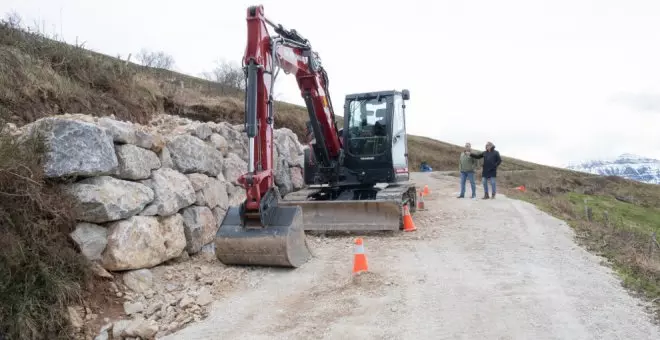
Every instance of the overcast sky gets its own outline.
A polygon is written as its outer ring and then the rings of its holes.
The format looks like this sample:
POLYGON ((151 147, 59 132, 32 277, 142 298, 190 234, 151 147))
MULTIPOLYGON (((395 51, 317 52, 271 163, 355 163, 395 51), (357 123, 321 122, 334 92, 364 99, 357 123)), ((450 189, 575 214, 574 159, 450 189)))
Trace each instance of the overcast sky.
MULTIPOLYGON (((177 70, 194 76, 212 69, 219 58, 240 62, 246 43, 246 8, 257 3, 264 4, 266 16, 288 28, 293 28, 307 38, 319 53, 330 78, 330 92, 337 109, 346 93, 388 89, 409 89, 411 93, 407 114, 408 132, 461 145, 467 141, 480 148, 490 139, 504 155, 561 167, 571 161, 615 156, 627 152, 660 159, 660 0, 547 0, 377 1, 373 0, 312 2, 308 1, 176 0, 93 1, 86 0, 1 0, 0 9, 5 13, 15 9, 29 25, 38 19, 49 33, 62 34, 67 41, 85 41, 88 48, 111 55, 136 53, 142 48, 165 51, 175 58, 177 70)), ((294 77, 281 73, 276 91, 286 101, 303 105, 294 77)))

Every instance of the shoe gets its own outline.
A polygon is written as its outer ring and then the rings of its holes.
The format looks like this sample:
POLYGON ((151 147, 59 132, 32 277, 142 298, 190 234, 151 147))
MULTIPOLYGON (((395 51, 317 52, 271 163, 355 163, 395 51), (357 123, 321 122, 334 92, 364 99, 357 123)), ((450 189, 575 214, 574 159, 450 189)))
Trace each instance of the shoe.
POLYGON ((492 193, 492 197, 490 198, 495 199, 496 193, 492 193))
POLYGON ((471 196, 471 199, 476 199, 476 196, 471 196))
POLYGON ((455 198, 464 198, 464 196, 460 196, 460 195, 455 198))
POLYGON ((485 193, 484 197, 481 199, 489 199, 489 194, 487 193, 485 193))

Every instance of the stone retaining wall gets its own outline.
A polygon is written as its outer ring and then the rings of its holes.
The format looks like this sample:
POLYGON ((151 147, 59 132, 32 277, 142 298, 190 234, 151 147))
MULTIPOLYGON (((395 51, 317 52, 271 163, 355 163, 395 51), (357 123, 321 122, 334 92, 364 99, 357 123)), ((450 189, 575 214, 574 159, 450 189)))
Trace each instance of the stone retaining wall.
MULTIPOLYGON (((159 115, 145 126, 115 120, 111 117, 100 118, 84 115, 68 114, 40 119, 13 132, 23 137, 39 132, 43 136, 50 150, 46 157, 45 172, 48 178, 74 181, 65 185, 75 199, 79 222, 71 235, 86 257, 101 264, 106 270, 119 271, 148 268, 178 257, 213 249, 213 239, 229 205, 239 205, 245 198, 245 193, 235 180, 247 170, 247 138, 241 125, 235 126, 225 123, 203 123, 168 115, 159 115)), ((302 171, 303 149, 292 130, 282 128, 275 131, 276 182, 282 194, 300 189, 303 185, 302 171)))

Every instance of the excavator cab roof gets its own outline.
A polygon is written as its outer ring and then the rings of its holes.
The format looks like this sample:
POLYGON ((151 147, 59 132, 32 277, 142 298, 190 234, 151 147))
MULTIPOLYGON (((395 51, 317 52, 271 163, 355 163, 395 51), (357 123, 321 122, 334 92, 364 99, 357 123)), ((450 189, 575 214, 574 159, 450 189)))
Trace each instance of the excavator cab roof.
POLYGON ((392 96, 398 94, 402 96, 404 100, 410 100, 410 92, 406 88, 401 91, 394 90, 380 91, 370 92, 354 93, 346 95, 346 100, 363 99, 368 99, 382 97, 392 96))

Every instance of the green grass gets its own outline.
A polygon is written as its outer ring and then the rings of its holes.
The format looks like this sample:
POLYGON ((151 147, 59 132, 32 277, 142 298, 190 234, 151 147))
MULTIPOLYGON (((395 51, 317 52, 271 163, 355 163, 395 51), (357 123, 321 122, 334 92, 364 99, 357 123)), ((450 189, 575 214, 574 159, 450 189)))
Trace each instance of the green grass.
POLYGON ((579 211, 584 211, 586 199, 586 205, 592 208, 593 216, 593 220, 600 223, 611 223, 640 232, 649 234, 653 232, 660 233, 660 209, 654 208, 648 208, 625 202, 622 202, 610 196, 598 196, 573 193, 566 194, 568 199, 579 211), (604 216, 607 211, 607 218, 604 216))

